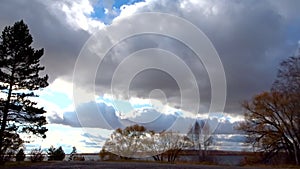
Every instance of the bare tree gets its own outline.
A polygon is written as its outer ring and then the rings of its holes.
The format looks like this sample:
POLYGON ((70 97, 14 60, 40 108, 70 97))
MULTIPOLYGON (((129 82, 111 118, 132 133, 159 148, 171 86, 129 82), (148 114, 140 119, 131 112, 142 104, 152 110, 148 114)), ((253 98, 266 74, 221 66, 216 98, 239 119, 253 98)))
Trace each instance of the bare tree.
POLYGON ((188 137, 193 143, 193 147, 199 151, 199 161, 205 160, 207 153, 208 146, 209 146, 212 144, 213 140, 213 138, 211 134, 210 127, 208 120, 205 121, 207 122, 202 121, 199 125, 199 122, 197 120, 194 124, 188 133, 188 137))
POLYGON ((253 146, 260 150, 267 152, 267 158, 270 158, 279 152, 285 152, 289 154, 289 156, 293 158, 296 164, 299 164, 300 152, 300 75, 300 56, 293 56, 283 61, 280 65, 277 77, 272 87, 270 92, 266 92, 256 95, 252 100, 244 102, 243 106, 246 110, 245 117, 245 122, 240 125, 238 129, 245 131, 248 135, 248 141, 253 144, 253 146))
POLYGON ((106 151, 108 151, 118 155, 122 158, 126 158, 126 159, 130 158, 141 157, 147 155, 145 144, 142 144, 143 140, 147 140, 147 138, 151 137, 152 132, 147 130, 144 126, 134 125, 133 126, 129 126, 124 129, 117 129, 113 132, 111 136, 106 142, 104 146, 106 149, 106 151))
POLYGON ((294 57, 290 57, 282 62, 281 61, 280 67, 278 71, 277 78, 274 83, 272 87, 273 92, 274 91, 278 91, 288 93, 300 93, 300 56, 292 56, 294 57))
POLYGON ((184 149, 192 146, 192 144, 191 140, 187 137, 179 133, 174 132, 170 131, 171 132, 164 132, 160 134, 160 138, 158 143, 160 144, 160 147, 164 147, 165 148, 168 161, 173 163, 177 158, 179 153, 184 149))
POLYGON ((174 162, 178 156, 179 152, 183 149, 187 147, 193 145, 188 138, 178 133, 172 132, 166 132, 156 133, 152 131, 147 130, 144 126, 134 125, 134 126, 130 126, 123 129, 117 129, 113 132, 111 136, 105 143, 100 153, 100 155, 104 160, 104 156, 108 155, 114 158, 111 153, 118 155, 122 158, 125 159, 135 158, 152 157, 157 161, 163 161, 165 155, 169 162, 174 162))

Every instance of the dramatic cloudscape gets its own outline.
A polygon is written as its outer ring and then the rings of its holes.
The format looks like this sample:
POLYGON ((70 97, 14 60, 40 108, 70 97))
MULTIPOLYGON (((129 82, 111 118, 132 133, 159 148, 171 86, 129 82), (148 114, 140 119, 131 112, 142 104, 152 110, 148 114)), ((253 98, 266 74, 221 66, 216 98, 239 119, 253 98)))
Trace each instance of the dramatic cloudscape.
POLYGON ((233 150, 241 149, 244 138, 232 127, 243 118, 242 101, 250 99, 254 95, 269 89, 274 81, 280 61, 294 54, 297 49, 300 38, 300 0, 249 0, 245 1, 233 0, 104 0, 33 0, 29 1, 9 0, 1 0, 0 5, 0 31, 6 26, 22 19, 28 24, 30 32, 33 36, 35 48, 45 48, 45 53, 41 61, 46 68, 45 73, 49 75, 50 86, 39 92, 39 105, 44 107, 47 111, 48 129, 46 140, 30 138, 33 142, 26 145, 27 150, 40 145, 44 148, 62 145, 68 154, 75 145, 79 152, 99 152, 106 139, 114 129, 137 123, 157 131, 168 129, 181 130, 183 123, 191 126, 194 122, 209 118, 215 134, 215 148, 233 150), (226 98, 225 107, 222 112, 213 112, 208 114, 212 96, 212 86, 206 66, 188 46, 182 42, 171 37, 151 33, 147 34, 131 36, 117 43, 114 38, 127 32, 146 29, 153 26, 175 32, 179 35, 192 36, 191 32, 167 21, 160 22, 138 19, 132 16, 146 12, 153 12, 169 14, 183 18, 203 32, 211 42, 220 58, 223 68, 217 67, 218 65, 209 65, 211 70, 223 70, 226 78, 226 98), (177 72, 178 78, 164 71, 156 69, 141 70, 130 81, 130 86, 123 82, 127 80, 127 75, 139 65, 144 64, 145 59, 135 58, 132 54, 147 49, 162 49, 143 54, 148 64, 168 63, 169 72, 177 72), (192 96, 196 91, 190 86, 193 82, 183 66, 177 66, 182 62, 194 76, 200 96, 200 101, 191 97, 186 97, 182 106, 182 92, 192 96), (115 44, 100 62, 97 60, 98 49, 115 44), (180 62, 164 59, 163 50, 176 55, 180 62), (99 43, 96 50, 89 48, 96 36, 99 43), (199 106, 199 112, 193 112, 191 108, 195 105, 199 106), (106 33, 111 29, 116 29, 109 37, 106 33), (96 56, 86 55, 85 50, 95 54, 96 56), (125 62, 127 67, 120 68, 125 62), (90 69, 96 67, 96 72, 90 69), (77 99, 74 103, 74 94, 77 99), (186 87, 181 88, 180 83, 186 87))

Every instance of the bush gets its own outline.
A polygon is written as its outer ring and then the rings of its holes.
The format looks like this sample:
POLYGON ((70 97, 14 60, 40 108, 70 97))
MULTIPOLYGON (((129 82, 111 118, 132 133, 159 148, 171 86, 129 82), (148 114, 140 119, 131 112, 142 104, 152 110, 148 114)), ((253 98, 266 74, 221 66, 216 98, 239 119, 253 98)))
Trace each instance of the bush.
POLYGON ((12 161, 15 154, 15 151, 11 150, 9 150, 9 152, 8 150, 4 156, 4 160, 5 162, 10 161, 12 161))
POLYGON ((75 157, 76 159, 77 154, 77 150, 75 146, 74 145, 72 152, 71 152, 69 157, 69 161, 73 161, 74 159, 75 157))
POLYGON ((24 161, 25 157, 25 154, 23 149, 20 149, 16 155, 16 161, 24 161))
POLYGON ((65 154, 61 146, 57 149, 55 149, 52 145, 48 150, 48 159, 49 161, 56 160, 62 161, 65 157, 65 154))
POLYGON ((79 155, 81 156, 78 155, 74 157, 73 160, 74 161, 85 161, 85 160, 84 156, 79 155))
POLYGON ((43 161, 44 157, 45 157, 42 150, 41 149, 41 148, 37 149, 32 149, 30 153, 30 158, 31 162, 38 162, 43 161))
POLYGON ((72 153, 71 151, 69 158, 69 161, 85 161, 85 160, 84 156, 79 155, 78 156, 76 147, 73 147, 72 153))
POLYGON ((108 151, 104 148, 103 147, 99 154, 99 156, 102 161, 107 160, 115 160, 119 159, 119 156, 112 153, 108 151))
POLYGON ((249 165, 253 165, 262 164, 263 155, 260 153, 254 153, 254 155, 251 155, 245 156, 243 160, 241 161, 240 165, 245 166, 249 165))

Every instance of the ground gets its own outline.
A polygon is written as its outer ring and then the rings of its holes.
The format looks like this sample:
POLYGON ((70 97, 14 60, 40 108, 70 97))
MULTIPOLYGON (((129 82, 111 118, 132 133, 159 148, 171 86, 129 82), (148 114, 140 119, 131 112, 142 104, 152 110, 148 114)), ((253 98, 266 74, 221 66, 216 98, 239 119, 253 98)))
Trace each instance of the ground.
MULTIPOLYGON (((100 162, 96 161, 76 162, 69 162, 66 161, 62 162, 46 162, 31 164, 33 163, 21 164, 15 166, 13 165, 7 165, 3 168, 14 169, 42 169, 40 168, 47 169, 138 169, 142 168, 161 169, 161 168, 166 169, 260 169, 259 167, 249 167, 227 166, 219 166, 207 165, 185 164, 167 164, 157 163, 135 162, 100 162)), ((261 168, 261 169, 265 169, 265 167, 261 168)), ((281 168, 279 169, 283 169, 285 168, 281 168)))

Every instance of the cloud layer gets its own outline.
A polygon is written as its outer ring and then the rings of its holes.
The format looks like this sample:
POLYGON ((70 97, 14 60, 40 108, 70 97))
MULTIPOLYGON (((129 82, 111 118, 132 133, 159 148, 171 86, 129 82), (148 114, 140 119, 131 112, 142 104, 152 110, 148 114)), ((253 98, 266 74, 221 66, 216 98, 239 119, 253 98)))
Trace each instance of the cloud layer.
MULTIPOLYGON (((202 1, 186 0, 148 0, 123 6, 117 9, 110 3, 102 5, 106 10, 107 16, 96 16, 96 10, 100 2, 96 0, 47 0, 43 1, 33 0, 29 3, 25 1, 11 0, 2 0, 0 7, 0 29, 22 19, 28 24, 34 39, 34 48, 45 48, 45 54, 41 63, 46 66, 46 72, 50 77, 50 83, 54 83, 58 79, 62 79, 68 84, 72 84, 74 69, 79 55, 84 45, 94 32, 99 30, 104 32, 111 27, 119 27, 113 36, 118 36, 121 32, 132 31, 148 27, 158 22, 146 22, 142 20, 129 20, 134 13, 153 12, 160 12, 172 14, 183 18, 189 21, 206 34, 216 49, 222 62, 226 76, 227 88, 227 97, 225 112, 236 115, 241 115, 242 111, 240 103, 244 100, 249 99, 255 94, 269 89, 276 75, 278 65, 280 61, 292 55, 297 47, 297 43, 300 38, 300 14, 299 9, 300 1, 289 0, 283 1, 278 0, 244 1, 206 0, 202 1), (121 25, 123 19, 128 19, 127 25, 121 25), (112 23, 107 26, 103 23, 112 23)), ((188 98, 184 109, 177 112, 183 112, 193 105, 200 105, 200 113, 207 113, 211 98, 211 86, 208 74, 202 62, 185 44, 172 38, 159 35, 147 34, 129 37, 118 43, 109 51, 101 63, 89 58, 84 58, 85 67, 77 73, 82 74, 75 85, 73 93, 64 86, 56 90, 70 97, 75 93, 81 97, 80 104, 76 104, 76 111, 53 110, 48 118, 51 123, 62 124, 74 127, 86 127, 110 129, 132 124, 131 120, 141 120, 142 116, 136 116, 130 120, 122 118, 114 108, 103 103, 99 103, 88 98, 98 98, 111 93, 112 78, 119 65, 131 54, 142 49, 156 48, 171 52, 184 62, 193 74, 199 87, 200 101, 188 98), (96 74, 91 73, 89 67, 97 67, 96 74)), ((177 80, 172 75, 160 70, 153 69, 142 71, 133 78, 129 86, 124 86, 122 81, 127 79, 119 79, 115 89, 115 93, 119 100, 129 98, 125 93, 129 90, 129 96, 156 100, 160 100, 162 104, 176 109, 180 108, 182 91, 193 93, 190 87, 180 89, 177 80), (150 93, 156 89, 162 91, 164 95, 150 93)), ((177 118, 186 123, 187 118, 157 110, 144 109, 143 116, 145 121, 154 115, 160 116, 146 127, 156 130, 168 128, 177 118)), ((180 25, 172 25, 167 21, 158 23, 157 27, 167 28, 173 31, 178 31, 178 35, 192 36, 189 31, 180 29, 180 25)), ((176 66, 170 67, 178 72, 181 81, 187 84, 191 84, 191 78, 184 73, 183 67, 176 66)), ((233 123, 225 122, 222 124, 222 131, 216 130, 218 134, 226 134, 233 133, 232 129, 233 123)), ((129 71, 142 62, 137 59, 127 65, 127 69, 122 70, 124 77, 129 71)), ((107 38, 96 48, 101 48, 101 45, 110 45, 115 43, 113 38, 107 38)), ((147 62, 159 62, 149 54, 147 62)), ((167 60, 158 60, 163 63, 167 60)))
MULTIPOLYGON (((249 1, 245 2, 233 1, 198 1, 178 0, 170 2, 166 0, 160 1, 155 0, 136 3, 132 5, 124 5, 120 10, 120 16, 113 19, 112 24, 117 25, 119 20, 134 13, 147 12, 163 12, 173 14, 187 19, 203 31, 212 42, 219 54, 225 70, 228 89, 227 102, 225 111, 230 113, 241 112, 240 101, 250 98, 254 94, 269 88, 273 81, 279 61, 289 56, 296 47, 300 35, 296 34, 295 30, 299 30, 299 12, 295 7, 299 1, 249 1)), ((61 77, 66 80, 71 81, 76 59, 83 45, 92 31, 105 27, 103 22, 90 17, 94 12, 93 5, 98 3, 81 0, 75 1, 34 1, 30 3, 15 1, 3 1, 1 7, 1 18, 0 29, 20 19, 24 19, 29 26, 35 41, 35 47, 45 47, 45 55, 42 61, 46 67, 46 71, 50 76, 51 80, 61 77)), ((86 91, 95 85, 97 95, 110 92, 112 74, 123 59, 134 51, 147 48, 161 48, 174 53, 180 57, 191 69, 196 77, 201 97, 201 105, 205 108, 201 111, 205 112, 210 103, 211 96, 209 79, 201 61, 197 60, 191 51, 179 42, 168 37, 154 36, 144 36, 132 37, 120 43, 108 53, 96 76, 92 75, 96 80, 95 84, 77 84, 86 91)), ((172 78, 162 72, 148 71, 142 73, 133 80, 130 88, 132 96, 147 97, 151 90, 159 88, 165 93, 170 104, 177 105, 180 97, 178 87, 172 78)), ((146 27, 154 23, 145 23, 141 21, 135 21, 131 28, 124 28, 118 31, 126 31, 126 29, 135 29, 139 27, 146 27)), ((190 32, 178 32, 178 34, 187 34, 190 32)), ((103 41, 104 44, 110 41, 103 41)), ((165 22, 160 24, 169 24, 165 22)), ((138 63, 134 61, 133 65, 138 63)))

